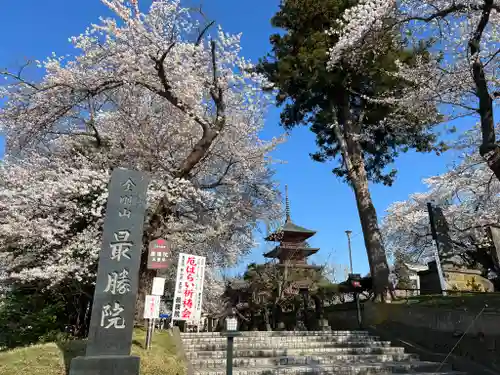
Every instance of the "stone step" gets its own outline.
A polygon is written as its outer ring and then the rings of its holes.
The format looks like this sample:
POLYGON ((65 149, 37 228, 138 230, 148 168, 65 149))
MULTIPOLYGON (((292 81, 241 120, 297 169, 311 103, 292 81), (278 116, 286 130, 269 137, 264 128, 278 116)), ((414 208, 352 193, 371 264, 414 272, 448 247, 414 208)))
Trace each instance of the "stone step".
MULTIPOLYGON (((281 366, 306 366, 329 365, 337 365, 341 366, 349 363, 355 366, 370 363, 384 363, 392 361, 400 362, 407 361, 418 361, 417 355, 402 353, 404 354, 360 354, 356 355, 342 354, 303 356, 288 356, 278 357, 256 358, 237 358, 233 359, 233 367, 244 367, 249 368, 258 367, 281 366)), ((225 366, 227 359, 194 359, 190 361, 194 368, 217 368, 225 366)))
MULTIPOLYGON (((299 337, 247 337, 235 337, 234 342, 268 343, 273 342, 283 343, 285 345, 289 343, 323 342, 331 342, 356 341, 356 340, 369 342, 376 341, 380 338, 376 336, 352 336, 346 335, 344 336, 321 336, 299 337)), ((203 338, 183 338, 182 340, 185 345, 194 344, 227 342, 227 337, 219 336, 221 337, 203 338)))
MULTIPOLYGON (((273 349, 234 350, 233 354, 233 358, 250 357, 270 357, 293 356, 313 355, 321 353, 330 354, 404 354, 404 347, 391 347, 383 346, 381 347, 349 347, 313 348, 289 349, 285 348, 273 349)), ((226 358, 226 350, 217 350, 215 351, 207 351, 187 352, 186 354, 188 359, 195 359, 226 358)))
MULTIPOLYGON (((321 336, 344 335, 349 335, 368 336, 370 332, 366 331, 239 331, 239 335, 243 337, 267 337, 271 336, 275 337, 290 336, 321 336)), ((220 337, 222 332, 201 332, 199 333, 182 333, 180 334, 182 338, 210 337, 220 337)))
MULTIPOLYGON (((417 361, 406 361, 404 362, 389 362, 367 363, 360 363, 329 365, 287 366, 238 367, 233 367, 233 375, 326 375, 360 375, 383 374, 426 374, 455 375, 460 373, 452 372, 450 365, 444 365, 441 369, 439 373, 433 372, 438 368, 440 364, 435 362, 417 361)), ((226 370, 223 366, 216 368, 198 368, 194 369, 194 375, 226 375, 226 370)))
MULTIPOLYGON (((285 344, 281 342, 256 343, 254 342, 234 342, 234 349, 245 350, 260 350, 281 349, 285 348, 290 349, 299 349, 328 348, 351 348, 368 347, 373 348, 388 347, 392 346, 390 341, 354 340, 352 339, 347 341, 313 342, 294 342, 285 344)), ((227 342, 219 342, 217 343, 188 344, 182 343, 186 352, 201 351, 227 350, 227 342)))

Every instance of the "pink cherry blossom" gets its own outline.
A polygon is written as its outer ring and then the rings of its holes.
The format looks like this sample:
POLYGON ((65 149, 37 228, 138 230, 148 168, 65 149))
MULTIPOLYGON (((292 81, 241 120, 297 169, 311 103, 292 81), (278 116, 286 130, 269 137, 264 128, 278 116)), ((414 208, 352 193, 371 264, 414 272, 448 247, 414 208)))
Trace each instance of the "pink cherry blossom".
MULTIPOLYGON (((274 220, 281 215, 281 206, 273 176, 273 160, 269 154, 283 139, 263 140, 259 139, 269 98, 261 88, 266 82, 262 76, 251 71, 252 64, 241 56, 240 35, 228 34, 220 28, 207 28, 192 9, 182 8, 179 1, 155 0, 147 13, 140 13, 138 0, 129 6, 124 0, 102 0, 115 15, 89 27, 83 34, 69 39, 77 51, 75 58, 52 56, 38 63, 44 71, 43 78, 36 82, 26 81, 23 72, 2 72, 7 79, 0 91, 7 101, 0 111, 0 124, 7 137, 7 155, 0 169, 0 264, 5 265, 1 278, 13 282, 27 282, 42 280, 53 286, 71 279, 80 280, 91 275, 101 244, 101 232, 110 171, 117 166, 148 172, 152 177, 148 195, 148 225, 151 213, 163 198, 173 207, 173 214, 162 219, 161 235, 170 241, 175 254, 182 252, 206 256, 209 266, 206 291, 221 292, 219 269, 232 266, 255 246, 254 233, 259 219, 274 220)), ((213 295, 204 298, 207 304, 217 304, 217 298, 213 295)))

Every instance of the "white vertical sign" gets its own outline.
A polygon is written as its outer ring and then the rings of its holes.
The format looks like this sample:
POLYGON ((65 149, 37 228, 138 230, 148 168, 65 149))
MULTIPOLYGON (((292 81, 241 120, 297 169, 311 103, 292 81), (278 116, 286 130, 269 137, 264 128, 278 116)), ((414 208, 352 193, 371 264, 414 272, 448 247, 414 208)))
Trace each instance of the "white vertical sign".
POLYGON ((184 320, 195 324, 199 322, 201 318, 202 302, 203 288, 205 269, 205 257, 197 256, 189 254, 180 253, 178 262, 176 284, 174 299, 172 320, 184 320))
POLYGON ((155 319, 159 318, 160 306, 160 300, 161 302, 160 296, 150 295, 146 295, 145 300, 144 313, 143 318, 146 319, 155 319))
POLYGON ((184 293, 184 274, 182 266, 185 262, 185 253, 180 253, 179 255, 176 280, 174 298, 172 308, 172 320, 181 320, 181 313, 183 305, 184 293))
POLYGON ((164 294, 164 288, 166 279, 165 278, 155 277, 153 279, 152 291, 151 292, 152 295, 163 296, 164 294))
POLYGON ((205 266, 205 257, 199 257, 197 273, 196 295, 195 318, 196 322, 200 322, 201 318, 202 306, 203 288, 204 284, 205 266))

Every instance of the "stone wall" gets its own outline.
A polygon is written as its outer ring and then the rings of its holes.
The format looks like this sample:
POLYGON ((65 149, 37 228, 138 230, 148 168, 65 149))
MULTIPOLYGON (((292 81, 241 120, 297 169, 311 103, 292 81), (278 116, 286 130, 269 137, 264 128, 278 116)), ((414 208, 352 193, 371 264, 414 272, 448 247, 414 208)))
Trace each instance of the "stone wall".
POLYGON ((476 270, 471 270, 457 269, 455 270, 451 270, 445 271, 445 279, 447 290, 457 290, 466 291, 473 290, 481 292, 493 292, 494 290, 493 283, 489 280, 481 276, 481 272, 476 270))
MULTIPOLYGON (((446 290, 485 292, 494 292, 494 287, 492 282, 481 275, 481 271, 472 269, 462 268, 448 264, 444 264, 443 267, 443 271, 446 290)), ((420 283, 420 294, 441 294, 441 287, 436 262, 434 261, 428 263, 428 269, 423 271, 419 271, 418 275, 420 283)))
MULTIPOLYGON (((484 311, 474 322, 473 326, 468 330, 477 313, 472 312, 425 307, 410 307, 399 304, 379 304, 365 303, 363 314, 365 327, 371 326, 380 331, 414 343, 433 352, 448 354, 453 348, 464 332, 469 331, 453 351, 454 354, 482 364, 496 371, 500 371, 500 313, 484 311)), ((355 310, 332 312, 328 318, 333 329, 355 329, 357 326, 355 310)))

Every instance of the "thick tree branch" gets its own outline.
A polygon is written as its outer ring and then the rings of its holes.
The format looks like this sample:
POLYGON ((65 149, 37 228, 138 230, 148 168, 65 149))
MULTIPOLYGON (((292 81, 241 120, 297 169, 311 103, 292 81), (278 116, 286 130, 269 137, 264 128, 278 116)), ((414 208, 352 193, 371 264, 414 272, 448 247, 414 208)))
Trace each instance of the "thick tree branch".
POLYGON ((213 126, 208 128, 203 128, 203 133, 202 137, 195 145, 193 149, 186 159, 185 159, 176 175, 180 178, 185 178, 204 156, 219 133, 224 127, 226 123, 226 109, 223 97, 223 91, 218 83, 215 41, 211 42, 213 81, 210 93, 216 109, 216 116, 213 126))
POLYGON ((162 89, 160 90, 146 83, 139 83, 139 84, 164 98, 177 108, 189 116, 202 127, 204 134, 209 130, 210 126, 205 120, 194 114, 192 110, 187 106, 173 93, 172 88, 168 80, 165 69, 164 62, 170 51, 172 50, 176 43, 172 42, 167 49, 159 58, 151 57, 155 64, 155 68, 162 86, 162 89))
POLYGON ((481 155, 485 156, 490 152, 497 148, 496 141, 495 128, 493 118, 493 108, 492 97, 490 96, 487 81, 485 75, 484 66, 479 56, 481 39, 485 29, 489 21, 491 12, 493 8, 493 0, 484 0, 484 6, 481 17, 475 31, 472 36, 469 42, 469 47, 471 58, 473 59, 472 70, 473 79, 476 87, 476 94, 479 100, 479 111, 481 119, 482 143, 480 150, 481 155))
MULTIPOLYGON (((174 175, 174 177, 182 179, 187 177, 195 166, 200 162, 207 152, 215 139, 226 123, 225 108, 225 104, 223 100, 222 91, 218 84, 217 77, 217 67, 215 46, 215 42, 211 41, 213 80, 213 87, 211 90, 211 96, 216 108, 216 116, 213 128, 204 120, 195 115, 179 100, 173 94, 166 78, 163 62, 168 53, 162 55, 163 60, 159 59, 161 63, 156 65, 159 77, 162 82, 164 90, 160 91, 143 84, 146 87, 162 96, 179 109, 190 116, 202 127, 203 131, 202 137, 200 138, 174 175), (218 95, 213 94, 218 92, 218 95)), ((160 201, 149 223, 149 229, 146 236, 149 240, 162 226, 163 220, 171 211, 167 200, 164 196, 160 201)))
POLYGON ((86 125, 90 127, 92 129, 96 142, 97 147, 100 147, 102 144, 102 140, 95 123, 95 112, 93 103, 91 98, 89 98, 88 102, 90 117, 89 121, 86 122, 86 125))
POLYGON ((443 19, 447 16, 455 12, 459 12, 463 10, 470 10, 468 9, 477 10, 482 10, 483 6, 479 5, 465 4, 454 4, 442 10, 436 9, 436 12, 427 17, 415 16, 410 16, 399 21, 398 23, 406 23, 412 21, 417 21, 430 22, 434 20, 439 18, 443 19))
POLYGON ((217 132, 220 131, 225 124, 226 119, 225 116, 225 105, 223 95, 223 91, 218 83, 218 79, 216 59, 216 45, 214 41, 211 41, 212 68, 213 76, 212 89, 211 87, 210 93, 213 101, 214 101, 216 108, 215 129, 217 132))
POLYGON ((200 185, 200 188, 205 189, 212 189, 218 186, 223 185, 223 179, 226 177, 230 170, 232 166, 236 164, 238 162, 230 161, 229 161, 225 169, 222 174, 217 180, 212 183, 208 184, 204 184, 200 185))

